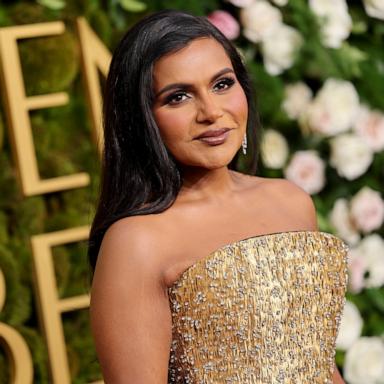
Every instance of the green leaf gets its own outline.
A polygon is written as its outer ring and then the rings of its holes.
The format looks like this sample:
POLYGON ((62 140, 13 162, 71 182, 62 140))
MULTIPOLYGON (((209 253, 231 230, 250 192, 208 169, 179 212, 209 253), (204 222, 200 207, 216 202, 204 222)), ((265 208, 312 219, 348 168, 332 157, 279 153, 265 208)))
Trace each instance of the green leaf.
POLYGON ((340 66, 343 67, 344 73, 352 76, 361 77, 361 71, 359 66, 360 62, 362 62, 368 59, 368 55, 357 47, 353 46, 346 42, 344 42, 338 52, 340 55, 341 60, 340 61, 340 66))
POLYGON ((255 61, 251 61, 246 64, 249 70, 255 87, 255 92, 258 97, 258 107, 260 114, 265 120, 269 120, 271 126, 274 124, 276 116, 276 109, 281 103, 284 97, 284 85, 280 77, 276 76, 272 76, 266 72, 264 65, 255 61))
POLYGON ((63 9, 66 5, 66 4, 65 0, 37 0, 37 3, 47 8, 54 10, 59 10, 63 9))
POLYGON ((365 291, 372 302, 380 311, 384 312, 384 289, 380 288, 370 288, 365 291))
POLYGON ((140 1, 134 0, 119 0, 119 3, 122 8, 127 11, 134 12, 140 12, 144 11, 147 7, 148 6, 144 3, 140 1))
POLYGON ((349 43, 345 42, 342 44, 341 51, 342 55, 350 61, 353 62, 358 62, 366 60, 368 58, 368 54, 356 47, 349 44, 349 43))
POLYGON ((345 352, 340 350, 336 350, 335 361, 338 367, 343 367, 345 358, 345 352))
POLYGON ((366 22, 360 20, 360 21, 353 23, 352 29, 352 33, 357 34, 363 34, 367 32, 368 26, 366 22))

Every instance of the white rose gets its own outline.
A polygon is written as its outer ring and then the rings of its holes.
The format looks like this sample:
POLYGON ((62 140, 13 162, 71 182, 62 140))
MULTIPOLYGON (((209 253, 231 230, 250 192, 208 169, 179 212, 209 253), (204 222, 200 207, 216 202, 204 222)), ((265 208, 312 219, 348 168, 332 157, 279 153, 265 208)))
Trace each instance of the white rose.
POLYGON ((309 106, 306 117, 308 125, 312 131, 320 133, 324 135, 331 136, 344 132, 351 128, 359 112, 359 98, 356 90, 351 82, 331 78, 326 81, 321 89, 317 94, 314 100, 309 106))
POLYGON ((295 55, 302 44, 303 40, 299 32, 295 29, 289 26, 282 24, 274 28, 262 41, 261 50, 263 55, 264 63, 267 72, 272 75, 277 75, 281 73, 285 70, 291 67, 294 61, 295 55))
POLYGON ((318 17, 321 23, 321 30, 323 38, 323 43, 328 47, 335 48, 339 48, 342 42, 348 38, 352 28, 352 20, 348 12, 347 4, 345 0, 309 0, 309 5, 314 14, 318 17))
POLYGON ((384 1, 382 0, 363 0, 364 7, 366 12, 369 16, 383 20, 384 20, 384 1))
POLYGON ((361 254, 364 259, 365 265, 365 269, 370 273, 365 279, 365 283, 366 287, 380 287, 384 285, 384 241, 379 234, 373 234, 368 236, 362 240, 356 250, 361 254))
POLYGON ((289 150, 287 141, 283 135, 277 131, 272 129, 269 129, 264 132, 261 144, 261 154, 264 165, 269 168, 274 169, 278 169, 282 168, 285 164, 287 160, 289 154, 289 150))
POLYGON ((278 6, 284 6, 288 4, 288 0, 272 0, 273 3, 278 6))
POLYGON ((373 153, 366 143, 353 133, 346 133, 333 138, 330 141, 331 150, 330 165, 336 169, 339 175, 349 180, 354 180, 366 172, 373 160, 373 153))
POLYGON ((352 292, 356 293, 360 292, 363 287, 380 287, 384 285, 384 240, 379 234, 373 234, 366 237, 355 247, 349 250, 348 258, 349 260, 350 287, 352 292))
POLYGON ((293 156, 289 164, 284 172, 286 178, 299 186, 307 192, 307 193, 312 194, 318 193, 325 185, 325 163, 318 155, 316 151, 308 150, 303 151, 297 151, 293 156))
POLYGON ((354 245, 360 240, 360 236, 351 218, 348 201, 344 197, 336 200, 332 209, 329 216, 331 225, 335 228, 338 235, 350 245, 354 245))
POLYGON ((298 83, 287 85, 285 88, 285 97, 282 106, 283 110, 285 111, 289 118, 294 119, 298 119, 307 108, 312 98, 312 92, 310 88, 306 84, 302 82, 296 82, 298 83))
POLYGON ((244 28, 243 33, 247 39, 255 43, 262 41, 265 37, 269 35, 274 28, 282 22, 282 16, 280 10, 266 1, 260 0, 261 1, 254 2, 240 10, 240 21, 244 28))
POLYGON ((367 106, 361 106, 356 121, 354 125, 355 132, 369 145, 374 152, 379 152, 384 150, 384 114, 379 111, 370 110, 367 106))
POLYGON ((384 221, 384 202, 380 195, 380 193, 371 189, 368 187, 364 187, 351 199, 351 215, 357 227, 365 233, 367 233, 379 228, 380 228, 384 221))
POLYGON ((384 373, 384 344, 380 337, 360 337, 346 353, 344 367, 344 377, 349 384, 376 384, 383 383, 384 373))
POLYGON ((346 301, 343 312, 340 325, 339 332, 336 342, 336 348, 338 349, 345 350, 349 349, 356 340, 360 337, 362 329, 363 324, 363 320, 357 307, 351 301, 346 301))
POLYGON ((255 0, 228 0, 229 2, 230 3, 238 7, 245 7, 250 6, 253 2, 255 0))

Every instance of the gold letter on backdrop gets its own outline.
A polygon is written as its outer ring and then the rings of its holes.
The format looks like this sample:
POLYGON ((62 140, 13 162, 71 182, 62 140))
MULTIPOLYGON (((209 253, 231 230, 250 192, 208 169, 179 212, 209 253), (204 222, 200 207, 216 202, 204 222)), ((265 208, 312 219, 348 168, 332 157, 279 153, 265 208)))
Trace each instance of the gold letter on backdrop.
MULTIPOLYGON (((82 173, 45 180, 40 180, 29 115, 30 110, 65 105, 68 101, 68 94, 63 92, 45 95, 27 97, 25 90, 17 44, 17 40, 44 36, 62 34, 65 29, 64 23, 56 22, 0 28, 0 57, 1 71, 7 107, 7 116, 13 153, 18 170, 20 183, 25 196, 35 195, 75 188, 83 187, 89 184, 89 174, 82 173)), ((81 295, 68 298, 60 298, 58 294, 51 248, 55 246, 88 239, 89 227, 81 227, 51 233, 31 236, 31 241, 35 272, 35 281, 39 310, 40 321, 43 327, 48 349, 52 380, 56 384, 67 384, 71 383, 64 333, 61 316, 62 313, 89 307, 89 295, 81 295)), ((98 71, 107 76, 111 59, 111 53, 89 26, 85 19, 81 18, 77 22, 82 55, 82 62, 93 127, 93 136, 100 152, 103 145, 102 116, 102 98, 98 71)), ((17 331, 6 325, 0 323, 0 342, 5 340, 5 346, 14 368, 13 383, 30 384, 33 376, 32 361, 27 345, 17 331)), ((2 302, 2 289, 0 272, 0 309, 2 302)))
MULTIPOLYGON (((0 323, 0 343, 4 348, 7 354, 8 359, 11 361, 11 384, 32 384, 33 376, 33 372, 32 359, 27 345, 21 335, 14 329, 6 324, 0 323)), ((0 312, 5 301, 6 288, 5 285, 4 277, 0 269, 0 312)))
POLYGON ((7 115, 14 156, 19 173, 19 177, 23 192, 25 196, 42 194, 50 192, 82 187, 89 184, 89 174, 81 173, 44 180, 40 180, 29 115, 30 110, 66 105, 68 101, 68 96, 65 92, 27 97, 24 85, 22 71, 16 40, 29 38, 60 34, 64 32, 65 26, 63 22, 59 22, 44 23, 29 25, 7 27, 0 29, 0 60, 2 67, 2 75, 7 105, 7 115))
POLYGON ((64 334, 61 317, 61 313, 85 308, 89 306, 89 299, 88 295, 81 295, 68 298, 60 299, 58 294, 51 248, 60 245, 85 240, 89 237, 89 228, 86 226, 55 232, 32 236, 31 241, 34 263, 36 287, 38 299, 40 320, 43 326, 47 344, 53 382, 56 384, 67 384, 71 383, 68 362, 64 334))
POLYGON ((79 18, 77 21, 78 32, 80 40, 83 67, 88 97, 90 105, 94 136, 94 139, 98 147, 100 153, 103 146, 102 115, 101 109, 102 101, 98 72, 98 68, 106 78, 108 72, 111 60, 111 55, 107 48, 90 27, 84 18, 79 18))

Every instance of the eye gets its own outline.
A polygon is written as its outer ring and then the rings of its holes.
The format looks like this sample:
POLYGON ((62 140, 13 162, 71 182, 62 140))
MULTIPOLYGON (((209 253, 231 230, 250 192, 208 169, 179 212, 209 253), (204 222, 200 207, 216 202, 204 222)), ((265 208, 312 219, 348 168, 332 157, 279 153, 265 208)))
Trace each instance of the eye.
POLYGON ((180 104, 181 103, 186 100, 189 96, 184 92, 175 92, 177 93, 173 93, 166 97, 165 102, 165 104, 174 105, 180 104))
POLYGON ((228 89, 235 84, 235 79, 231 77, 227 77, 220 79, 215 83, 214 88, 215 90, 220 91, 228 89))

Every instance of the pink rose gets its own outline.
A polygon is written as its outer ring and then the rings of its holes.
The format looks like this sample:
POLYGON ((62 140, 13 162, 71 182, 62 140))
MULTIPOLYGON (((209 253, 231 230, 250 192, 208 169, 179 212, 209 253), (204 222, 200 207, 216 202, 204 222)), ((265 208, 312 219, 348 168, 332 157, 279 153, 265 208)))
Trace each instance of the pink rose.
POLYGON ((368 145, 374 152, 379 152, 384 150, 384 114, 378 111, 371 110, 364 106, 360 108, 360 112, 356 121, 354 128, 356 132, 368 145))
POLYGON ((293 156, 289 164, 285 170, 285 177, 293 182, 310 194, 318 193, 325 185, 325 162, 319 157, 315 151, 309 150, 305 151, 297 151, 293 156))
POLYGON ((351 199, 351 216, 357 227, 365 233, 368 233, 376 229, 380 228, 384 221, 384 202, 380 195, 380 193, 371 189, 368 187, 364 187, 351 199))
POLYGON ((230 40, 234 40, 239 36, 240 32, 240 28, 238 23, 232 15, 225 11, 217 10, 208 15, 208 20, 226 36, 230 40))
POLYGON ((348 255, 349 261, 348 265, 349 275, 349 285, 351 293, 359 293, 365 286, 364 275, 366 271, 366 263, 364 258, 362 254, 356 249, 350 249, 348 255))

